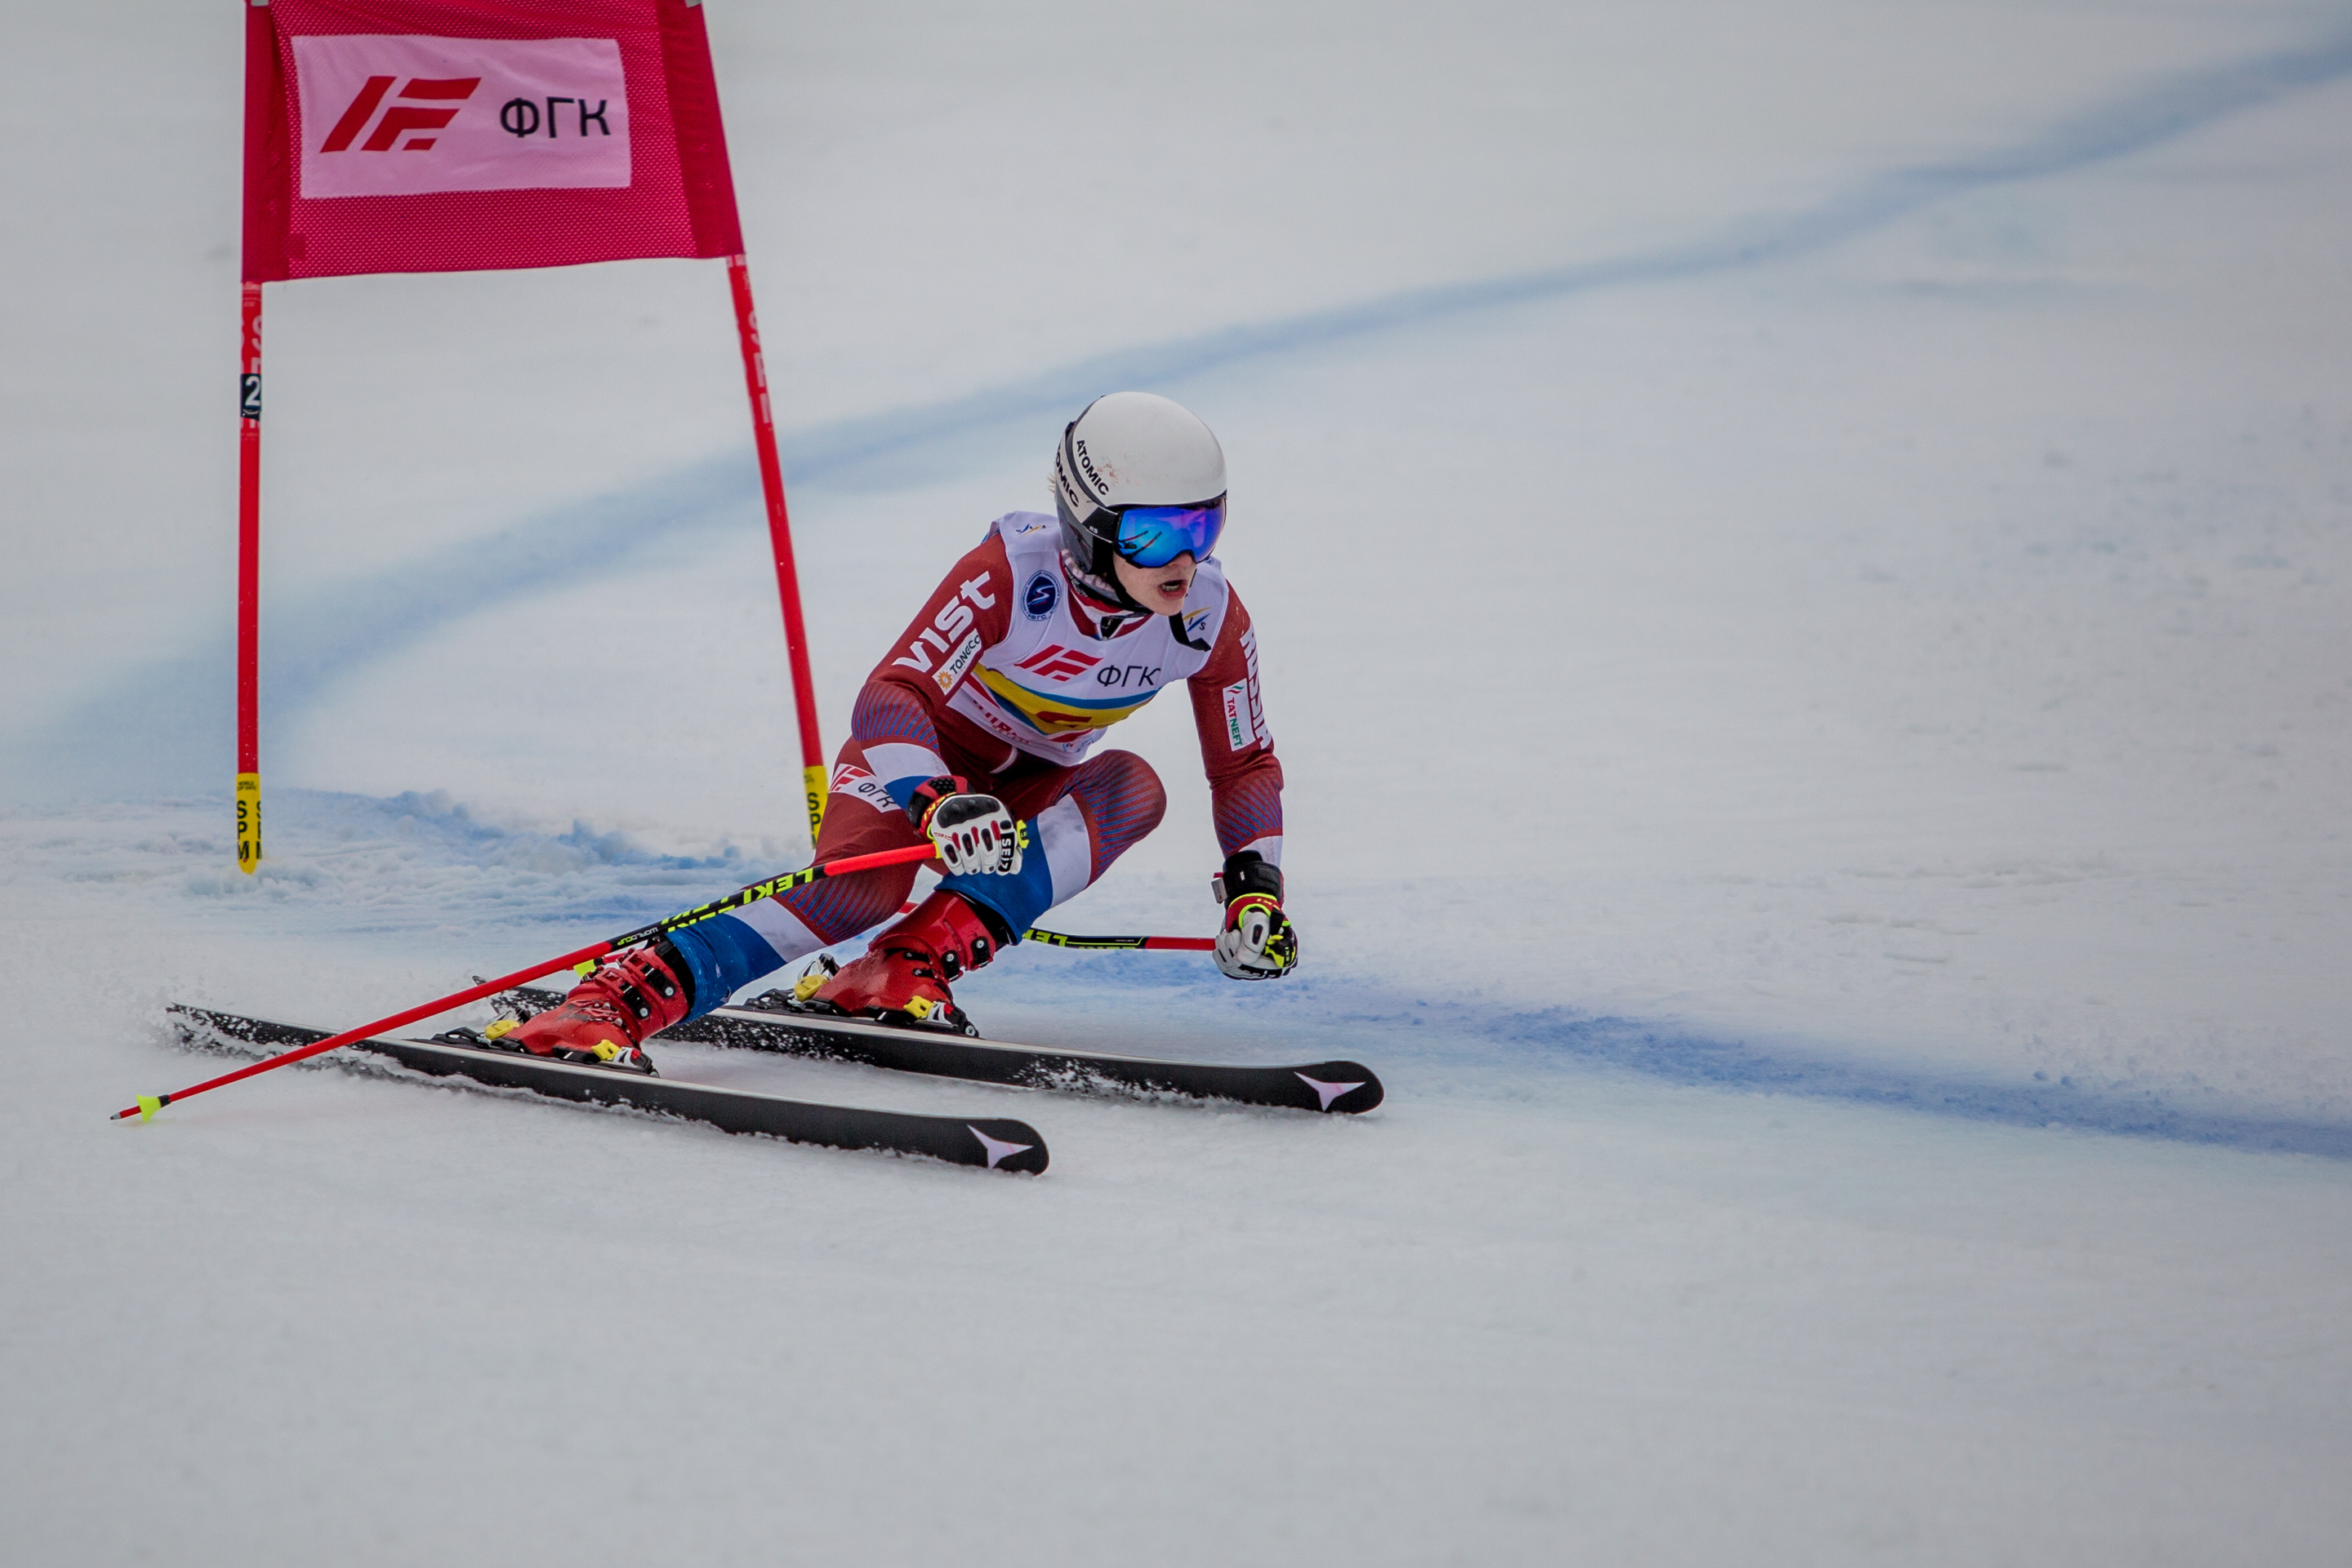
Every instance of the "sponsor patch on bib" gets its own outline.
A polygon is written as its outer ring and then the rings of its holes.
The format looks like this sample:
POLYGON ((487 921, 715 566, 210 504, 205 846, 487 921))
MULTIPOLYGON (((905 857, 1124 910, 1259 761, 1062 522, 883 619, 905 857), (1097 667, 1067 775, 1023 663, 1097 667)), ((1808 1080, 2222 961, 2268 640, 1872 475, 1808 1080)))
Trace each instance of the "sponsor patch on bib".
POLYGON ((977 660, 982 647, 981 634, 976 630, 971 632, 933 675, 933 679, 943 693, 952 693, 957 683, 977 660))

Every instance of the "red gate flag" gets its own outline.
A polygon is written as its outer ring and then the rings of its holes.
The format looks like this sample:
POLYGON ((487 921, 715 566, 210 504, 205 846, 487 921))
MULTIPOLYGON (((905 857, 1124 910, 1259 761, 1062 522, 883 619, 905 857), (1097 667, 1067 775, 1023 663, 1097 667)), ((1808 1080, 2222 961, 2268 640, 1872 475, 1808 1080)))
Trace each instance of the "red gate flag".
POLYGON ((248 0, 247 56, 238 616, 237 857, 248 873, 261 859, 257 731, 261 285, 297 279, 373 273, 523 268, 655 257, 727 258, 792 667, 812 833, 821 814, 826 782, 769 394, 699 0, 248 0))
POLYGON ((682 0, 276 0, 249 7, 244 278, 248 282, 352 274, 531 268, 649 257, 731 257, 743 251, 701 9, 682 0))

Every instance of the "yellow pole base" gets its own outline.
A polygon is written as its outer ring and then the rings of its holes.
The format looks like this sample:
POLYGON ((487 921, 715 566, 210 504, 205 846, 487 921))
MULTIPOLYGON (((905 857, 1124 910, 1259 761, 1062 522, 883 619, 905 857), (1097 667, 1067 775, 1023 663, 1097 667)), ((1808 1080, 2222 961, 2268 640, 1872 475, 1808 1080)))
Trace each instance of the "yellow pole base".
POLYGON ((250 875, 257 870, 262 856, 260 787, 258 773, 244 773, 236 774, 235 784, 236 852, 240 870, 250 875))
POLYGON ((805 766, 803 770, 806 807, 811 826, 813 843, 821 827, 827 792, 827 769, 821 764, 805 766))

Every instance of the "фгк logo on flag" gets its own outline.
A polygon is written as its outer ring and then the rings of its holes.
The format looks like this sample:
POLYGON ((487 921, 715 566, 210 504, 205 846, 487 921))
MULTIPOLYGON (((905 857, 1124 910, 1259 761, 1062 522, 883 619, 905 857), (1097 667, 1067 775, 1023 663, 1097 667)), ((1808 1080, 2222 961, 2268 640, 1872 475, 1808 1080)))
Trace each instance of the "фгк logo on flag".
POLYGON ((301 138, 298 196, 304 199, 411 195, 436 192, 626 187, 632 178, 626 89, 619 45, 610 38, 478 39, 384 35, 326 35, 292 37, 301 138))

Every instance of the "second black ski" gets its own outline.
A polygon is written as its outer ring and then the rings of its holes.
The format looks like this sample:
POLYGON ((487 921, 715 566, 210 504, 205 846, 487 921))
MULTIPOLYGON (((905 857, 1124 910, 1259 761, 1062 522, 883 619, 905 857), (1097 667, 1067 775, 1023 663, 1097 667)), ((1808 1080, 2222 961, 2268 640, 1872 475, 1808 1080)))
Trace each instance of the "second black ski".
MULTIPOLYGON (((882 1068, 1028 1088, 1087 1091, 1161 1092, 1339 1114, 1367 1112, 1381 1103, 1385 1091, 1374 1072, 1359 1063, 1341 1059, 1294 1066, 1198 1063, 1108 1053, 1070 1051, 986 1041, 942 1028, 889 1026, 803 1009, 781 989, 665 1030, 648 1043, 656 1051, 664 1040, 681 1040, 856 1063, 882 1068)), ((527 988, 505 994, 507 1004, 527 1016, 562 1000, 555 992, 527 988)))

